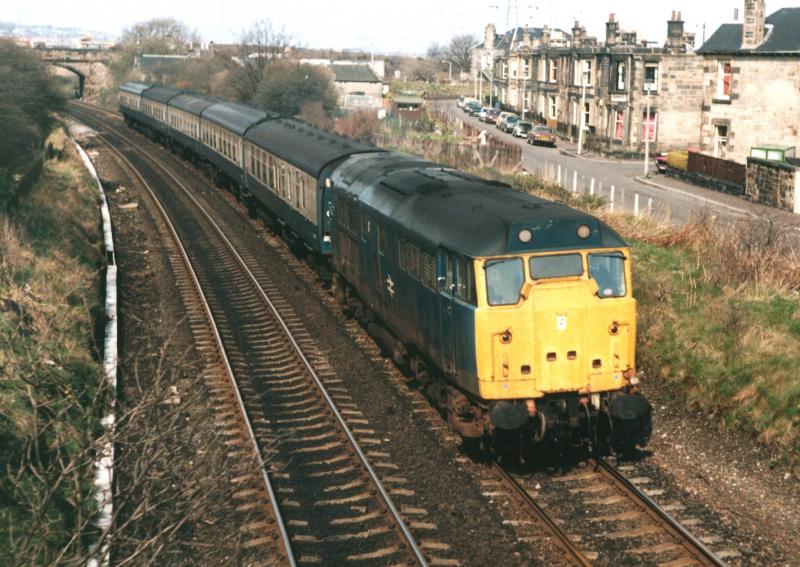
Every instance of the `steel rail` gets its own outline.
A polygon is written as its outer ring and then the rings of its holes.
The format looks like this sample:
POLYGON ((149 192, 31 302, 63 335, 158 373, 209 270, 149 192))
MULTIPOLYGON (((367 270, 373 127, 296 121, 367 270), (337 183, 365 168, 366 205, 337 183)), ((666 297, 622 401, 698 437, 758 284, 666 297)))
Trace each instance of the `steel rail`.
POLYGON ((715 567, 725 567, 726 564, 678 522, 613 466, 600 457, 596 456, 589 459, 589 464, 609 480, 622 491, 631 495, 636 502, 640 504, 640 508, 652 518, 662 525, 671 536, 676 539, 693 558, 703 565, 715 567))
POLYGON ((493 467, 496 473, 500 476, 502 480, 523 502, 533 513, 538 520, 544 524, 545 528, 554 538, 554 543, 566 553, 568 564, 583 567, 591 567, 592 564, 588 557, 580 550, 570 538, 553 520, 547 513, 507 471, 498 462, 493 462, 493 467))
POLYGON ((256 438, 254 430, 222 341, 217 324, 187 253, 179 237, 175 228, 150 185, 131 162, 101 134, 97 135, 109 149, 128 167, 147 190, 170 233, 183 261, 213 332, 216 346, 222 360, 227 375, 236 395, 237 402, 247 428, 248 435, 258 459, 262 478, 274 512, 275 520, 279 528, 282 540, 281 544, 284 549, 288 564, 292 567, 296 567, 297 563, 292 552, 290 539, 277 504, 277 498, 272 486, 264 459, 262 450, 256 438))
MULTIPOLYGON (((207 220, 227 246, 270 309, 286 335, 299 358, 319 389, 354 451, 377 488, 392 517, 420 565, 427 567, 428 563, 423 553, 385 488, 372 467, 320 378, 296 341, 287 324, 271 300, 238 252, 219 226, 183 183, 165 166, 158 160, 148 156, 150 160, 179 186, 207 220)), ((134 147, 135 151, 142 151, 134 147)))

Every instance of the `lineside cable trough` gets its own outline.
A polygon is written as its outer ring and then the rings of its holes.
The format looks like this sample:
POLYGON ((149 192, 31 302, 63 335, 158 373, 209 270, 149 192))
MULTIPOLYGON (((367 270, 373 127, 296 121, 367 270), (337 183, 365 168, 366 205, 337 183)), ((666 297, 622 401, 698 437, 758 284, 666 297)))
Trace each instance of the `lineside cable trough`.
POLYGON ((89 157, 77 141, 72 140, 85 166, 97 184, 100 200, 100 209, 103 222, 104 244, 106 261, 105 312, 106 320, 104 334, 103 371, 109 387, 109 394, 106 401, 107 412, 101 421, 105 432, 97 441, 97 456, 95 460, 95 476, 94 480, 95 498, 98 510, 98 517, 96 525, 100 531, 99 539, 92 547, 92 556, 87 563, 87 567, 108 567, 110 560, 110 549, 108 534, 112 524, 113 512, 113 502, 112 485, 113 481, 115 416, 118 354, 117 291, 117 271, 110 214, 103 186, 89 157))

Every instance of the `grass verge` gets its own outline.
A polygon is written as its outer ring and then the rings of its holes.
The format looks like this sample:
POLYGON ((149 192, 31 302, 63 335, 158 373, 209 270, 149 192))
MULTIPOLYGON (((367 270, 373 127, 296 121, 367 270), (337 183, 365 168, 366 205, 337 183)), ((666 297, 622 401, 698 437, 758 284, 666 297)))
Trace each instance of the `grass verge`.
POLYGON ((100 272, 103 260, 101 234, 95 191, 65 134, 59 130, 49 140, 64 158, 47 161, 40 183, 12 210, 0 211, 0 409, 0 559, 0 565, 67 563, 85 552, 87 534, 94 507, 91 490, 93 446, 99 424, 103 384, 96 331, 100 317, 100 272))

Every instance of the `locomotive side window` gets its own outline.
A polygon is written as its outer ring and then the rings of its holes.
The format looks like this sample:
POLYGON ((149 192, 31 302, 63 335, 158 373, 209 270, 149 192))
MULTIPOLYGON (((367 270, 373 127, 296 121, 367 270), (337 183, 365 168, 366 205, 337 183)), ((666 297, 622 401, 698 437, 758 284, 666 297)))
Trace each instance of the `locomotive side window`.
POLYGON ((380 255, 385 255, 385 236, 383 227, 379 224, 376 224, 376 231, 378 247, 378 251, 380 255))
POLYGON ((626 293, 624 264, 625 260, 624 255, 619 252, 613 252, 611 253, 599 253, 589 254, 589 273, 591 278, 594 279, 598 286, 598 290, 597 294, 599 298, 620 297, 624 297, 626 293))
POLYGON ((505 258, 507 259, 491 260, 486 262, 485 269, 487 288, 488 303, 493 306, 504 305, 515 305, 519 302, 521 289, 525 281, 524 266, 522 258, 505 258))
POLYGON ((581 254, 565 254, 563 255, 543 256, 530 258, 530 271, 534 280, 564 277, 579 276, 583 274, 583 266, 581 254))
POLYGON ((474 276, 474 268, 472 262, 463 257, 459 256, 456 262, 456 296, 462 300, 472 304, 476 303, 475 285, 474 276))

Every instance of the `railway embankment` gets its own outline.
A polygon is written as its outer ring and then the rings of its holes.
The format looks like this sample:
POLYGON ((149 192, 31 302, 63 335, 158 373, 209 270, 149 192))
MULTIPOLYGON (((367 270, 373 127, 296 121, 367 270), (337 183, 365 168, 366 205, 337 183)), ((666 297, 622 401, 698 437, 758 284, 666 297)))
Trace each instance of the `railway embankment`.
POLYGON ((101 360, 103 320, 102 316, 101 269, 104 259, 96 193, 64 132, 58 131, 50 137, 52 159, 45 161, 41 178, 11 206, 0 211, 0 409, 0 502, 0 563, 10 565, 55 563, 85 554, 83 534, 88 533, 95 510, 92 488, 94 445, 104 398, 101 360))

